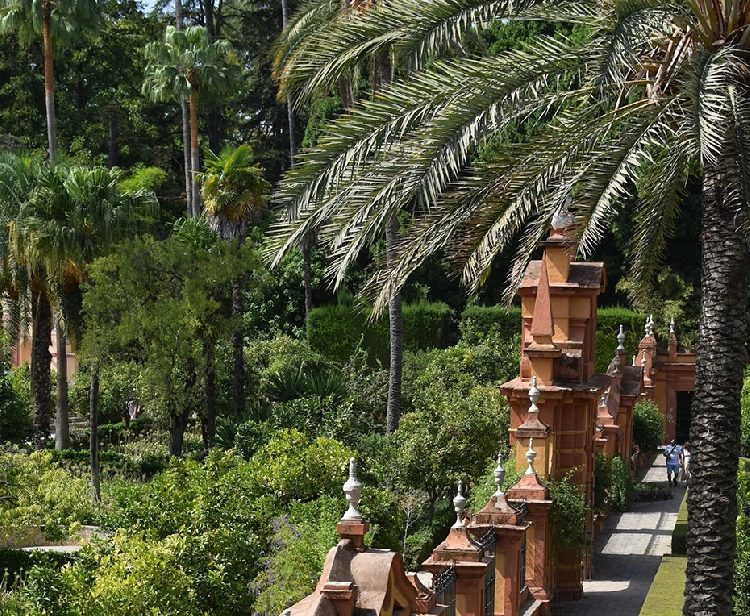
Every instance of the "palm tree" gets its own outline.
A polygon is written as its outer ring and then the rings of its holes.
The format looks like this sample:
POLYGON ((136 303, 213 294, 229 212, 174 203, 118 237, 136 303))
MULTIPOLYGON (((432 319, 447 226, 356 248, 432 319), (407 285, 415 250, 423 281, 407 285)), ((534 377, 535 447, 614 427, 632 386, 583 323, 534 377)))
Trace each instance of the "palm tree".
MULTIPOLYGON (((227 145, 218 156, 206 150, 204 171, 196 177, 202 184, 202 195, 207 218, 222 240, 236 243, 239 248, 246 241, 247 225, 259 221, 264 207, 263 197, 270 189, 270 184, 263 179, 260 167, 254 164, 252 150, 249 145, 243 144, 235 148, 227 145)), ((242 322, 244 311, 242 291, 242 279, 238 277, 232 281, 232 317, 237 322, 233 336, 234 390, 235 410, 239 417, 244 414, 245 404, 244 336, 242 322)))
POLYGON ((46 111, 48 142, 48 152, 51 160, 55 161, 57 154, 56 121, 54 97, 54 88, 53 51, 54 45, 68 38, 72 33, 84 31, 95 23, 97 3, 93 0, 0 0, 0 32, 18 31, 22 43, 28 44, 41 34, 43 38, 44 56, 45 104, 46 111))
POLYGON ((278 237, 279 255, 297 244, 308 230, 321 224, 321 240, 334 246, 337 280, 395 211, 411 208, 415 219, 396 247, 398 256, 368 281, 377 308, 381 310, 425 257, 441 248, 454 262, 463 282, 474 291, 487 276, 495 256, 516 241, 517 257, 508 288, 511 296, 535 247, 547 231, 552 217, 572 194, 579 226, 578 251, 589 255, 615 210, 632 205, 637 226, 632 249, 635 293, 645 293, 659 266, 659 255, 669 239, 689 177, 698 173, 703 183, 701 322, 691 440, 696 445, 695 470, 688 495, 689 525, 685 614, 731 614, 739 421, 748 293, 748 203, 750 196, 750 2, 624 0, 549 2, 528 0, 487 2, 438 0, 426 4, 405 0, 338 17, 299 47, 291 46, 278 65, 285 89, 299 89, 304 97, 330 85, 362 55, 392 47, 398 62, 418 70, 333 124, 325 137, 284 180, 277 197, 292 219, 278 237), (539 35, 519 50, 488 57, 435 60, 440 49, 460 49, 465 24, 485 23, 494 18, 540 19, 578 24, 577 40, 539 35), (480 162, 475 158, 484 140, 538 118, 537 135, 527 144, 510 145, 493 160, 480 162))
MULTIPOLYGON (((65 314, 63 297, 75 290, 85 277, 87 265, 111 248, 114 243, 135 230, 154 215, 157 205, 154 195, 149 191, 126 193, 120 189, 118 173, 104 168, 69 167, 63 164, 42 168, 28 197, 20 206, 17 217, 9 223, 9 233, 14 259, 27 268, 32 300, 32 393, 35 415, 35 425, 40 443, 50 435, 51 403, 49 392, 51 331, 54 305, 60 321, 77 322, 77 315, 65 314)), ((67 448, 67 380, 62 387, 58 380, 58 395, 56 448, 67 448)), ((58 373, 65 360, 65 354, 58 356, 58 373)))
POLYGON ((190 173, 193 177, 192 202, 188 202, 188 215, 196 216, 200 213, 199 188, 195 175, 199 171, 198 116, 199 93, 205 97, 216 96, 229 90, 239 67, 228 40, 220 40, 210 43, 207 28, 195 26, 179 32, 174 26, 167 26, 164 42, 153 42, 146 46, 145 53, 148 62, 142 92, 155 101, 164 101, 184 97, 189 100, 190 122, 190 173))

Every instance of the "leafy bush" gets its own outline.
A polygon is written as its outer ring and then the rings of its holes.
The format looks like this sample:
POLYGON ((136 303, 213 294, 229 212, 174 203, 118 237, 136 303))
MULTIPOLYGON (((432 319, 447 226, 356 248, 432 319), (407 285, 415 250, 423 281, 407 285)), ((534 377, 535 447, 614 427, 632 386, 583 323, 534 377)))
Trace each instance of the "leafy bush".
POLYGON ((89 522, 93 515, 89 482, 87 478, 60 467, 53 462, 53 454, 48 451, 37 451, 30 453, 7 447, 0 449, 0 502, 0 536, 10 536, 16 533, 24 533, 32 527, 44 528, 47 540, 59 540, 74 532, 79 525, 89 522))
POLYGON ((664 434, 664 419, 656 403, 651 400, 639 400, 634 407, 633 443, 638 445, 643 453, 654 453, 663 442, 664 434))
POLYGON ((489 336, 497 336, 501 339, 506 340, 521 334, 521 308, 513 307, 507 309, 503 306, 483 306, 469 305, 464 311, 461 316, 459 327, 461 334, 461 340, 469 344, 477 344, 489 336))
POLYGON ((738 507, 737 530, 737 549, 735 557, 734 602, 735 616, 742 616, 750 613, 750 460, 744 460, 745 463, 740 466, 745 469, 738 474, 738 507))
POLYGON ((622 512, 629 511, 631 507, 633 487, 631 474, 625 462, 622 457, 618 455, 613 458, 611 464, 611 501, 614 510, 622 512))
MULTIPOLYGON (((108 361, 101 366, 100 373, 99 408, 99 422, 107 424, 114 424, 121 422, 129 400, 137 398, 137 388, 140 376, 140 368, 133 362, 108 361)), ((79 372, 69 390, 70 413, 84 417, 89 417, 89 400, 90 374, 86 372, 79 372)))
POLYGON ((741 455, 750 457, 750 369, 746 369, 745 376, 741 393, 741 444, 741 455))
POLYGON ((0 443, 7 442, 19 444, 28 440, 32 432, 32 423, 28 396, 22 396, 14 387, 10 378, 3 376, 0 380, 0 443))
POLYGON ((551 510, 552 528, 552 535, 554 544, 571 550, 575 550, 582 553, 585 546, 585 523, 587 511, 586 499, 579 486, 572 483, 572 476, 574 471, 570 471, 566 476, 559 480, 551 479, 547 481, 553 503, 551 510))

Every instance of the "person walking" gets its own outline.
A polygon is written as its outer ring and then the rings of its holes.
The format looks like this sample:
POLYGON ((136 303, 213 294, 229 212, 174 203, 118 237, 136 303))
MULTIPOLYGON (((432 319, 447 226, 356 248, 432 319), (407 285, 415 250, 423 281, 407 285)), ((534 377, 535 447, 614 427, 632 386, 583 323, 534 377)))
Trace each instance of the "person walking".
POLYGON ((680 469, 682 457, 682 448, 678 445, 676 443, 675 439, 672 439, 669 444, 665 447, 664 454, 666 461, 667 476, 669 485, 671 486, 673 479, 675 487, 677 484, 678 476, 680 469))

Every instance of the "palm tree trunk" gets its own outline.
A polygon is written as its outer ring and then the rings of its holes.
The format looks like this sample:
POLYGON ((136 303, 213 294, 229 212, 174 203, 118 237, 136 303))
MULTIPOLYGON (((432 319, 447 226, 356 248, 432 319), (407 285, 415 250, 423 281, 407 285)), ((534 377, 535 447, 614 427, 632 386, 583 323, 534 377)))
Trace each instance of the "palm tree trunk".
POLYGON ((50 161, 54 162, 57 156, 56 129, 56 121, 54 95, 53 48, 52 50, 51 19, 51 14, 53 7, 52 1, 45 1, 42 6, 43 16, 44 71, 45 89, 45 104, 47 125, 48 143, 48 149, 50 161))
POLYGON ((31 371, 31 392, 34 410, 35 448, 40 449, 45 447, 50 437, 51 415, 50 372, 51 352, 50 354, 52 319, 51 306, 44 289, 32 292, 32 332, 31 371))
MULTIPOLYGON (((389 369, 389 381, 387 405, 386 432, 392 434, 398 427, 400 419, 401 392, 403 364, 403 321, 401 295, 399 293, 392 298, 389 303, 390 364, 389 369)), ((399 228, 398 217, 394 214, 386 229, 386 252, 388 262, 392 259, 399 228)))
POLYGON ((57 362, 56 385, 57 396, 56 401, 56 413, 55 450, 61 450, 68 449, 70 445, 69 430, 69 411, 68 388, 67 357, 67 350, 66 337, 59 317, 56 321, 56 348, 57 362))
POLYGON ((740 232, 736 204, 731 203, 725 191, 727 171, 737 171, 706 164, 703 194, 701 312, 690 442, 693 446, 688 501, 687 564, 684 615, 731 616, 737 509, 736 503, 740 423, 740 395, 747 358, 744 347, 747 336, 748 271, 750 264, 747 244, 740 232))
MULTIPOLYGON (((192 213, 192 180, 190 171, 191 167, 190 144, 190 118, 188 102, 182 95, 180 99, 181 104, 183 145, 183 150, 185 177, 186 197, 186 214, 189 218, 192 213)), ((183 17, 181 0, 175 0, 175 27, 177 31, 183 31, 183 17)))
POLYGON ((191 193, 192 198, 191 211, 193 217, 200 215, 200 194, 198 182, 195 175, 198 171, 200 166, 199 159, 197 103, 197 83, 191 82, 190 107, 190 132, 191 166, 190 164, 192 186, 191 193))
POLYGON ((89 395, 90 427, 90 455, 91 483, 94 501, 99 502, 101 498, 100 484, 98 423, 99 387, 99 367, 97 363, 92 369, 91 378, 91 383, 89 395))

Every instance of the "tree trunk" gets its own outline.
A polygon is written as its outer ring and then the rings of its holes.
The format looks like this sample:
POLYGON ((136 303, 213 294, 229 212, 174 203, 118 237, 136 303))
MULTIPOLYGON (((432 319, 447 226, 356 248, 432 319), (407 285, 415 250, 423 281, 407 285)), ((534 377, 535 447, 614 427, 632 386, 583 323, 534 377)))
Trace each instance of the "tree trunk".
POLYGON ((67 357, 67 348, 65 332, 64 332, 59 316, 56 320, 56 353, 57 357, 56 390, 57 394, 56 401, 56 413, 55 450, 61 450, 70 448, 69 427, 69 411, 68 388, 67 357))
POLYGON ((54 92, 53 52, 52 45, 51 22, 51 14, 53 7, 53 2, 47 1, 42 5, 43 17, 44 72, 45 88, 45 104, 47 125, 48 143, 48 150, 51 162, 55 161, 57 157, 56 123, 54 92))
POLYGON ((100 484, 98 424, 99 388, 99 367, 97 363, 92 369, 91 378, 91 383, 89 395, 90 427, 90 455, 91 483, 94 502, 99 502, 101 498, 100 484))
POLYGON ((217 388, 216 365, 214 342, 211 341, 204 344, 204 354, 206 362, 205 369, 205 410, 202 423, 202 431, 204 451, 207 455, 213 446, 216 432, 217 400, 217 388))
POLYGON ((198 133, 197 100, 197 82, 191 81, 190 108, 190 137, 191 159, 191 176, 192 186, 191 191, 192 199, 191 214, 194 218, 200 214, 200 191, 198 182, 195 175, 198 171, 200 167, 199 158, 198 133))
POLYGON ((732 600, 737 508, 736 498, 740 427, 740 393, 743 382, 743 370, 747 361, 744 346, 747 339, 746 317, 748 296, 748 248, 740 230, 742 225, 736 204, 730 202, 726 189, 727 175, 738 170, 712 167, 706 163, 703 194, 701 312, 690 440, 693 450, 688 497, 687 569, 683 615, 729 616, 733 613, 732 600))
POLYGON ((239 276, 232 281, 232 317, 235 324, 235 329, 232 336, 233 346, 234 380, 234 396, 235 410, 237 418, 244 418, 245 410, 245 375, 244 352, 244 329, 243 325, 244 307, 244 302, 242 294, 242 281, 239 276))
MULTIPOLYGON (((192 212, 192 179, 191 172, 190 137, 190 116, 188 102, 184 97, 181 97, 182 128, 183 140, 183 151, 186 197, 186 215, 191 218, 192 212)), ((177 31, 183 31, 183 17, 181 0, 175 0, 175 27, 177 31)))
POLYGON ((51 306, 44 290, 32 291, 32 337, 31 366, 31 392, 34 410, 35 446, 38 450, 44 448, 50 437, 51 415, 50 372, 51 352, 50 354, 52 319, 51 306))
POLYGON ((209 148, 213 154, 219 156, 221 144, 220 131, 220 126, 221 112, 218 104, 212 104, 209 110, 208 119, 208 126, 209 148))
MULTIPOLYGON (((398 428, 400 417, 402 374, 403 366, 403 321, 401 297, 400 293, 392 298, 389 303, 390 364, 389 369, 389 382, 387 406, 386 433, 391 434, 398 428)), ((398 218, 394 214, 386 229, 386 250, 388 263, 392 260, 399 227, 398 218)))
POLYGON ((170 417, 169 438, 169 455, 173 457, 180 457, 182 453, 184 437, 184 433, 186 429, 189 416, 189 409, 186 408, 183 412, 179 413, 173 412, 170 417))
POLYGON ((108 168, 112 169, 114 167, 118 165, 118 150, 117 146, 118 132, 118 109, 113 105, 108 112, 109 125, 108 136, 108 168))

